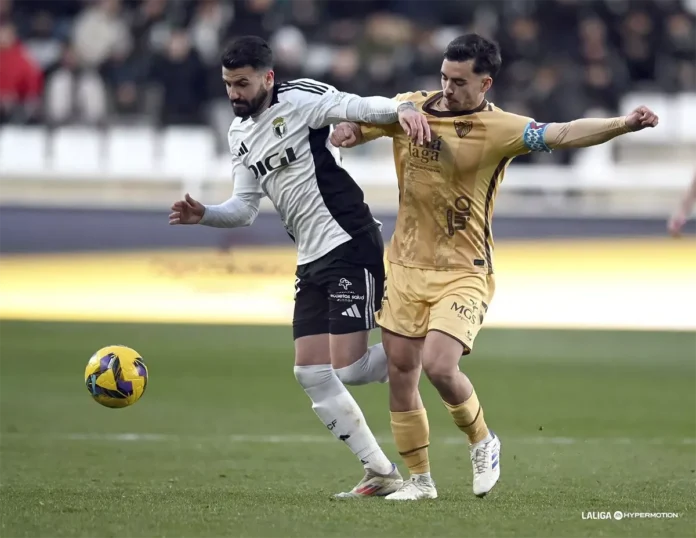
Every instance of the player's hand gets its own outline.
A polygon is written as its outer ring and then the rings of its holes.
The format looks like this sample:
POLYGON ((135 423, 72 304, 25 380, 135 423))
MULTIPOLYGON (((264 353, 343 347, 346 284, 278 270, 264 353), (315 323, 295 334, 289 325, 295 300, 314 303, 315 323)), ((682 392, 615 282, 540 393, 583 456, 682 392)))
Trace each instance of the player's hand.
POLYGON ((186 224, 198 224, 202 219, 205 212, 205 207, 199 202, 194 199, 187 193, 184 200, 181 200, 174 203, 171 208, 172 213, 169 216, 169 225, 186 224))
POLYGON ((659 117, 651 110, 645 106, 639 106, 627 116, 625 122, 627 127, 632 131, 639 131, 648 127, 653 128, 657 126, 659 122, 659 117))
POLYGON ((330 141, 332 145, 336 147, 349 148, 356 146, 359 141, 355 129, 356 125, 349 122, 344 122, 335 126, 330 136, 330 141))
POLYGON ((668 220, 668 230, 670 234, 674 237, 678 237, 681 235, 681 231, 688 219, 688 215, 686 211, 680 209, 668 220))
POLYGON ((417 111, 413 103, 408 102, 401 104, 398 108, 398 119, 407 136, 415 143, 421 145, 425 142, 431 142, 431 132, 428 124, 427 119, 424 115, 417 111))

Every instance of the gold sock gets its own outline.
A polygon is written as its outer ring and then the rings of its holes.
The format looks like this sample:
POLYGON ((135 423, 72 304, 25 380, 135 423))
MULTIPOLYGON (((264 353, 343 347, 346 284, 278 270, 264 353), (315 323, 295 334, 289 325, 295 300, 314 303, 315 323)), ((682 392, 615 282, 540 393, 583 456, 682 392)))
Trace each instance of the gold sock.
POLYGON ((453 405, 443 401, 446 407, 452 416, 456 425, 467 435, 471 444, 474 444, 483 440, 489 435, 489 431, 484 419, 483 409, 474 390, 469 398, 461 404, 453 405))
POLYGON ((428 454, 429 438, 429 427, 426 410, 420 409, 406 412, 391 412, 391 427, 396 446, 404 461, 412 474, 422 474, 430 471, 428 454))

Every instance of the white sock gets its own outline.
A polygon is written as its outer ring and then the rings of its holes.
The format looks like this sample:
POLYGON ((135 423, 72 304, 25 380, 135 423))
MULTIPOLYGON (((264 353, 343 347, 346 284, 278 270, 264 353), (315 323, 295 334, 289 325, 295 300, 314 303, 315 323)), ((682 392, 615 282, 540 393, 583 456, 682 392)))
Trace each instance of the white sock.
POLYGON ((338 378, 329 363, 325 365, 295 366, 294 372, 297 379, 313 403, 312 407, 317 415, 337 439, 345 442, 351 450, 360 460, 364 467, 369 468, 380 474, 389 474, 392 470, 392 464, 381 449, 367 424, 362 412, 352 396, 338 378))
POLYGON ((367 352, 359 359, 351 365, 341 368, 335 370, 338 377, 345 385, 361 385, 374 382, 384 383, 388 381, 388 372, 387 357, 381 342, 368 348, 367 352))
POLYGON ((474 445, 470 445, 472 446, 479 447, 484 445, 490 441, 494 440, 493 439, 493 437, 489 430, 489 433, 486 438, 485 438, 474 445))

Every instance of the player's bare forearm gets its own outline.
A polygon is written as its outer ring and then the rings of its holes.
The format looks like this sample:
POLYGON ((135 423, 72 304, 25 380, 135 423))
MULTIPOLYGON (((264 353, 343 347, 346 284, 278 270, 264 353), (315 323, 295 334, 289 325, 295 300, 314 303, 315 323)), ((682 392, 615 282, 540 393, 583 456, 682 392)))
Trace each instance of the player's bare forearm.
POLYGON ((552 149, 579 148, 588 147, 604 143, 620 135, 631 132, 626 123, 626 116, 608 119, 594 118, 580 119, 565 123, 551 123, 546 129, 544 139, 548 147, 552 149))

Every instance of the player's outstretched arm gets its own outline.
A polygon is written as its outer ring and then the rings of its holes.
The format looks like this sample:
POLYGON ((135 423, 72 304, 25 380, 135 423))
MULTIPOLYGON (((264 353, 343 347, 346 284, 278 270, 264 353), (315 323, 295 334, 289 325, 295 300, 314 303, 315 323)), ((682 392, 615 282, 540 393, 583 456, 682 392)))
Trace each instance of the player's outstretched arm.
POLYGON ((248 170, 236 166, 234 177, 234 185, 233 196, 221 204, 206 206, 194 199, 187 193, 184 200, 177 201, 172 205, 169 220, 169 225, 186 224, 197 224, 220 228, 232 228, 250 226, 258 214, 261 199, 263 195, 258 183, 248 170))
POLYGON ((348 100, 343 117, 339 116, 338 120, 376 124, 392 124, 397 120, 408 137, 415 143, 422 145, 424 141, 431 142, 431 133, 426 117, 418 111, 412 102, 398 102, 394 100, 378 96, 364 98, 347 94, 348 100), (395 108, 395 114, 387 111, 395 108))
POLYGON ((258 214, 259 210, 261 195, 255 194, 234 194, 231 198, 221 204, 206 206, 204 215, 200 223, 202 225, 220 228, 233 228, 250 226, 255 220, 258 214))
POLYGON ((581 148, 588 147, 604 143, 616 137, 626 133, 639 131, 648 128, 653 128, 658 125, 659 117, 645 105, 637 108, 627 116, 606 119, 596 118, 579 119, 566 123, 552 123, 544 126, 543 139, 548 149, 581 148))
POLYGON ((361 97, 354 94, 339 92, 334 88, 324 85, 324 90, 318 97, 308 96, 313 101, 309 105, 309 119, 310 127, 319 128, 326 125, 344 122, 356 122, 380 125, 392 124, 398 122, 402 127, 405 133, 416 143, 421 144, 425 141, 431 141, 430 128, 424 115, 417 110, 413 102, 397 100, 379 96, 361 97))
POLYGON ((260 196, 248 194, 234 195, 222 204, 205 206, 193 198, 187 193, 184 200, 177 201, 172 205, 169 217, 169 225, 175 225, 182 224, 186 225, 199 224, 212 227, 225 228, 231 228, 249 226, 254 222, 259 210, 260 196))
POLYGON ((390 124, 398 121, 406 134, 415 143, 422 145, 424 141, 431 141, 430 127, 425 116, 417 110, 413 102, 400 102, 380 96, 370 97, 359 97, 355 95, 346 94, 348 99, 344 117, 337 117, 339 121, 359 122, 377 124, 390 124), (396 114, 386 112, 391 109, 395 109, 396 114))
POLYGON ((679 236, 683 227, 687 221, 696 204, 696 174, 695 174, 690 186, 680 202, 675 212, 668 221, 668 229, 670 234, 675 237, 679 236))

